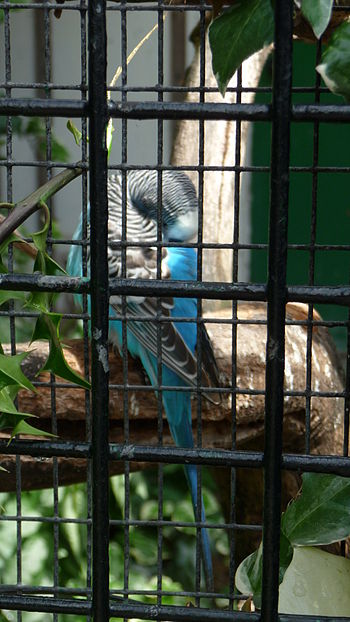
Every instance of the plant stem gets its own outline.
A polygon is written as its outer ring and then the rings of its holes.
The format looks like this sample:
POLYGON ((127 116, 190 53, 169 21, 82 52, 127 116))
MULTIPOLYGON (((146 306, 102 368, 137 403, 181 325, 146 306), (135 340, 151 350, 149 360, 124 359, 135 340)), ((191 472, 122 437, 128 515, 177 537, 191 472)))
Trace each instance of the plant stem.
POLYGON ((46 202, 48 199, 74 179, 83 173, 83 169, 78 165, 73 169, 66 169, 37 189, 26 198, 17 203, 0 225, 0 245, 4 242, 9 235, 30 216, 42 207, 42 202, 46 202))

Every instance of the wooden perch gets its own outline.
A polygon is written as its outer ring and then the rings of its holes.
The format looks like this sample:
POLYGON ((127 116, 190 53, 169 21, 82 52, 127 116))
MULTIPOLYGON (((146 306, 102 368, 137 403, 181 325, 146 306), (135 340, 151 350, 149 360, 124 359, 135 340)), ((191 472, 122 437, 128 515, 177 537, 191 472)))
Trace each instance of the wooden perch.
MULTIPOLYGON (((237 324, 237 383, 236 412, 232 413, 232 399, 229 393, 218 407, 202 399, 203 447, 231 448, 232 420, 235 415, 237 423, 237 444, 239 448, 261 449, 264 429, 264 395, 251 395, 250 390, 265 390, 266 325, 253 324, 237 324)), ((311 401, 311 452, 316 453, 341 453, 343 399, 335 397, 313 397, 311 401)), ((61 387, 57 378, 55 402, 59 440, 86 441, 86 400, 89 396, 84 390, 74 387, 68 389, 61 387)), ((312 354, 312 389, 321 392, 340 392, 343 388, 343 381, 335 350, 326 329, 314 326, 312 354)), ((130 423, 130 443, 152 445, 158 443, 157 430, 158 402, 152 390, 141 391, 129 389, 128 402, 128 415, 130 423)), ((286 366, 285 387, 286 391, 304 391, 306 379, 306 353, 307 331, 305 327, 288 325, 286 329, 286 366)), ((304 452, 306 398, 302 396, 286 396, 284 418, 285 451, 304 452)), ((232 363, 232 325, 228 323, 210 323, 206 325, 211 336, 221 375, 222 387, 230 387, 232 363)), ((23 390, 19 396, 19 409, 38 415, 37 427, 51 431, 51 388, 43 385, 35 395, 23 390)), ((32 489, 52 486, 52 460, 23 456, 21 473, 22 489, 32 489)), ((124 443, 123 390, 110 388, 110 442, 124 443)), ((86 465, 84 460, 58 458, 60 485, 86 480, 86 465)), ((266 305, 262 303, 241 303, 238 308, 239 319, 251 322, 266 320, 266 305)), ((0 464, 9 471, 0 473, 0 491, 15 490, 15 456, 2 456, 0 464)), ((24 364, 32 379, 40 368, 47 354, 47 344, 39 342, 24 364)), ((79 373, 84 374, 83 341, 73 340, 65 351, 68 361, 79 373)), ((110 384, 123 384, 123 373, 120 356, 110 349, 110 384)), ((140 363, 130 357, 128 364, 128 381, 130 385, 145 385, 145 376, 140 363)), ((308 318, 306 305, 289 304, 287 308, 287 318, 297 320, 308 318)), ((228 321, 231 313, 226 311, 208 314, 207 318, 228 321)), ((111 462, 111 474, 122 473, 124 468, 123 462, 111 462)), ((172 443, 166 420, 164 421, 163 445, 172 443)), ((192 413, 194 432, 196 427, 196 400, 193 399, 192 413)), ((38 378, 49 383, 49 376, 46 372, 38 378)), ((130 468, 137 469, 146 466, 132 463, 130 468)), ((23 344, 19 351, 28 346, 23 344)))

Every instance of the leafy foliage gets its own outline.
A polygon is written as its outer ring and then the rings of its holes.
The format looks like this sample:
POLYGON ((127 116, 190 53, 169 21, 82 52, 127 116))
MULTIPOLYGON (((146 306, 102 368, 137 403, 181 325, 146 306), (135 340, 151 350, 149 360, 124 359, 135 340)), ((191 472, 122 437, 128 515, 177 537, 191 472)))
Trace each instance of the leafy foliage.
MULTIPOLYGON (((87 544, 91 526, 87 523, 90 517, 89 494, 86 483, 58 488, 58 515, 67 519, 58 525, 53 525, 54 509, 54 494, 50 490, 22 492, 22 515, 34 520, 22 522, 22 582, 28 585, 53 585, 54 561, 53 532, 57 529, 59 572, 58 582, 60 586, 77 590, 86 588, 89 561, 87 551, 87 544)), ((162 589, 166 592, 178 592, 194 588, 195 566, 195 529, 191 527, 174 527, 169 524, 162 528, 162 589)), ((129 589, 134 590, 157 590, 158 528, 147 523, 128 526, 129 552, 129 589)), ((124 586, 125 528, 120 522, 125 519, 125 499, 126 481, 123 475, 110 478, 110 579, 111 589, 122 590, 124 586)), ((16 556, 17 538, 15 522, 5 519, 16 515, 16 494, 3 492, 0 496, 0 537, 2 544, 0 551, 0 583, 15 584, 17 579, 16 556)), ((130 475, 130 504, 129 519, 139 521, 151 521, 158 518, 158 479, 157 468, 130 475)), ((182 467, 178 465, 169 466, 164 468, 163 518, 169 522, 177 520, 193 522, 193 514, 191 501, 182 467)), ((215 496, 215 484, 207 473, 203 471, 204 495, 208 519, 213 522, 223 522, 223 517, 215 496)), ((215 555, 221 566, 225 566, 228 555, 227 535, 220 530, 213 530, 212 543, 215 555)), ((163 594, 162 599, 163 604, 184 605, 189 601, 185 597, 163 594)), ((143 596, 131 595, 133 599, 154 605, 157 600, 155 596, 143 596)), ((39 622, 39 613, 26 614, 26 622, 39 622)), ((60 614, 60 622, 70 622, 72 616, 60 614)), ((85 622, 86 616, 74 616, 75 622, 85 622)))
POLYGON ((302 12, 314 31, 316 38, 320 38, 328 26, 332 12, 333 0, 302 0, 301 7, 302 12))
MULTIPOLYGON (((284 580, 284 576, 293 560, 293 554, 297 546, 307 547, 311 545, 325 545, 347 538, 350 534, 349 510, 350 506, 350 479, 329 474, 305 473, 303 477, 303 485, 301 494, 288 507, 282 517, 281 524, 280 553, 280 584, 284 580)), ((255 606, 259 607, 261 603, 262 575, 262 546, 243 561, 238 570, 236 579, 243 589, 254 594, 255 606)))
MULTIPOLYGON (((20 299, 26 308, 40 313, 35 326, 31 342, 41 339, 49 340, 49 356, 41 371, 49 371, 86 389, 90 387, 89 383, 70 368, 64 356, 59 329, 62 316, 51 311, 54 298, 54 294, 45 292, 33 292, 28 295, 21 294, 20 299)), ((17 434, 44 434, 25 420, 32 415, 17 411, 14 401, 20 389, 35 391, 34 387, 21 370, 21 364, 28 352, 21 353, 13 356, 6 355, 0 352, 0 429, 11 429, 11 437, 17 434)), ((39 271, 43 274, 53 275, 65 271, 46 253, 46 240, 50 223, 50 213, 47 207, 43 202, 42 207, 45 213, 45 223, 42 229, 32 235, 35 248, 37 252, 33 268, 34 273, 39 271)), ((20 239, 13 233, 0 248, 3 255, 10 243, 20 239)), ((0 298, 0 305, 10 300, 19 298, 15 292, 6 292, 6 295, 0 298)), ((0 257, 2 273, 8 270, 0 257)))
POLYGON ((212 52, 212 58, 213 72, 217 80, 220 93, 224 95, 229 81, 243 61, 255 52, 271 42, 273 38, 273 15, 270 0, 240 0, 212 22, 209 31, 209 40, 212 52))
POLYGON ((350 22, 343 22, 334 32, 322 56, 322 63, 318 65, 317 70, 321 75, 328 88, 336 94, 341 95, 348 101, 350 101, 350 22))
MULTIPOLYGON (((242 62, 254 53, 258 51, 273 40, 274 22, 272 8, 273 0, 237 0, 234 5, 213 20, 209 30, 209 39, 212 55, 212 68, 217 81, 220 92, 224 96, 228 83, 242 62)), ((342 95, 350 101, 350 23, 346 21, 335 29, 330 40, 323 53, 322 62, 317 68, 329 89, 336 94, 342 95)), ((301 7, 302 14, 309 23, 316 37, 320 38, 329 24, 332 14, 333 0, 297 0, 296 5, 301 7)))

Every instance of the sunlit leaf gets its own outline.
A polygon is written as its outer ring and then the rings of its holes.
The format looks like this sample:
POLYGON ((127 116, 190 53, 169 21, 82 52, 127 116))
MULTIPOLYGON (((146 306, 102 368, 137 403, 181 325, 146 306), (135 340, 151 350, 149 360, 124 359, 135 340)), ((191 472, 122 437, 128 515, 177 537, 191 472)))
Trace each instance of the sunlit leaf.
POLYGON ((347 101, 350 101, 350 22, 344 22, 334 31, 327 46, 322 55, 321 64, 316 67, 317 71, 319 72, 327 86, 333 93, 343 96, 347 101))
POLYGON ((332 12, 333 0, 302 0, 301 7, 302 13, 309 23, 317 39, 319 39, 326 29, 330 20, 332 12))
POLYGON ((220 92, 224 96, 228 83, 243 61, 273 40, 274 28, 273 14, 270 0, 237 0, 232 6, 213 21, 209 29, 209 39, 212 55, 212 62, 213 72, 217 81, 220 92))
POLYGON ((349 617, 350 608, 350 560, 339 556, 333 555, 312 547, 296 547, 294 551, 293 560, 285 574, 284 579, 279 589, 279 612, 283 613, 318 616, 312 619, 318 620, 320 616, 330 616, 328 620, 334 620, 339 616, 349 617))

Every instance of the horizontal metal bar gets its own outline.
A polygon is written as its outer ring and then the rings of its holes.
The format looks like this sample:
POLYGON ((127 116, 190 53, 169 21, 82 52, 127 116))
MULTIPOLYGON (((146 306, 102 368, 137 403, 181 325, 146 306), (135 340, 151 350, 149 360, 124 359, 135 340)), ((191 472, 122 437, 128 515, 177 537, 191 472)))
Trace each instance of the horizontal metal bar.
MULTIPOLYGON (((117 118, 140 119, 199 119, 214 120, 221 119, 225 120, 268 121, 272 119, 272 109, 270 104, 243 104, 171 102, 129 102, 123 103, 109 102, 108 111, 111 117, 117 118)), ((16 98, 0 98, 0 115, 47 116, 72 117, 89 117, 89 106, 88 102, 70 99, 71 100, 16 98)), ((344 104, 331 105, 317 104, 297 104, 292 107, 291 117, 292 121, 301 121, 340 122, 345 123, 350 121, 350 105, 344 104)))
MULTIPOLYGON (((173 606, 139 603, 135 601, 128 601, 122 598, 115 597, 110 603, 110 617, 127 618, 137 618, 145 620, 171 620, 175 622, 232 622, 233 618, 232 612, 199 608, 173 606)), ((90 600, 78 600, 47 597, 18 596, 11 594, 10 596, 0 595, 0 608, 7 610, 28 611, 41 612, 92 615, 92 604, 90 600)), ((234 612, 234 622, 258 622, 261 614, 234 612)))
MULTIPOLYGON (((127 618, 138 618, 144 620, 152 620, 182 622, 260 622, 260 613, 247 613, 239 611, 228 611, 217 609, 216 610, 192 607, 183 607, 167 605, 146 604, 114 597, 110 602, 110 617, 127 618)), ((90 600, 83 600, 63 599, 48 597, 18 596, 12 595, 0 595, 0 607, 5 610, 20 611, 26 611, 82 615, 92 615, 92 606, 90 600)), ((327 622, 331 618, 323 616, 312 616, 304 615, 302 618, 304 622, 327 622)), ((300 616, 284 614, 279 614, 279 622, 300 622, 300 616)), ((349 618, 344 616, 340 617, 333 616, 334 622, 348 622, 349 618)))
POLYGON ((178 119, 235 120, 266 121, 271 119, 271 107, 266 104, 239 104, 211 103, 167 102, 127 102, 125 103, 109 102, 109 112, 112 118, 144 119, 178 119))
POLYGON ((322 303, 334 304, 344 306, 350 306, 350 286, 309 286, 293 286, 287 287, 287 302, 322 303))
POLYGON ((40 116, 73 117, 77 118, 82 117, 87 117, 89 114, 89 105, 87 101, 74 100, 72 99, 67 100, 31 98, 0 98, 0 115, 16 116, 20 115, 25 116, 40 116))
MULTIPOLYGON (((158 447, 129 444, 129 445, 110 443, 109 448, 109 460, 114 461, 147 462, 153 463, 188 464, 208 465, 226 467, 262 468, 263 464, 263 453, 259 452, 238 451, 196 448, 186 449, 170 446, 158 447)), ((0 440, 0 455, 30 455, 34 457, 52 457, 91 458, 91 443, 60 442, 52 441, 13 440, 9 446, 7 440, 0 440)), ((350 477, 350 457, 295 454, 283 454, 281 468, 293 471, 305 472, 334 473, 346 477, 350 477)))
POLYGON ((12 440, 10 444, 8 440, 2 439, 0 441, 0 455, 28 455, 34 457, 48 458, 53 457, 82 458, 91 458, 91 447, 90 443, 84 442, 79 443, 71 441, 54 441, 17 440, 12 440))
MULTIPOLYGON (((179 281, 136 279, 110 279, 110 295, 126 296, 133 295, 160 297, 167 296, 204 299, 259 301, 266 301, 266 284, 242 283, 179 281)), ((90 282, 87 277, 45 276, 38 274, 0 274, 0 289, 8 291, 49 291, 73 293, 89 293, 90 282)), ((330 303, 345 306, 350 306, 350 286, 308 286, 287 286, 287 300, 291 302, 330 303)))

